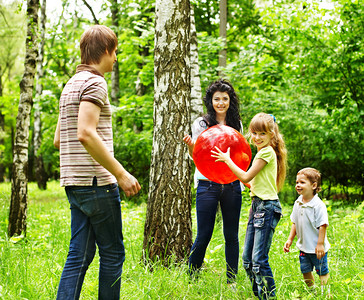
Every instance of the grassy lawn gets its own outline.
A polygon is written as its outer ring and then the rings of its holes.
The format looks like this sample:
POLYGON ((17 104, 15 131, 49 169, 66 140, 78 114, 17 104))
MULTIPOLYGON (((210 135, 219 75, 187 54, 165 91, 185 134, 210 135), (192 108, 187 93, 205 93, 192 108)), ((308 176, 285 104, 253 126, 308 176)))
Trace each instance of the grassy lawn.
MULTIPOLYGON (((58 284, 67 253, 70 233, 70 216, 68 204, 63 188, 59 188, 59 182, 50 182, 47 191, 40 191, 34 183, 29 184, 29 198, 27 222, 27 235, 25 239, 8 239, 7 233, 9 206, 11 187, 9 183, 0 184, 0 299, 55 299, 58 284)), ((165 268, 157 264, 151 273, 141 262, 144 222, 146 206, 122 202, 123 218, 123 230, 127 254, 122 277, 121 299, 253 299, 249 282, 246 277, 240 260, 237 291, 227 288, 225 274, 224 243, 221 224, 217 221, 213 238, 207 250, 204 271, 198 282, 190 283, 186 274, 186 265, 165 268)), ((341 202, 327 201, 330 225, 328 229, 328 237, 331 244, 329 255, 330 283, 332 299, 364 299, 364 203, 357 206, 346 206, 341 202)), ((291 205, 283 205, 284 217, 278 225, 270 251, 270 261, 276 281, 278 299, 326 299, 317 288, 317 295, 310 293, 306 288, 299 270, 298 251, 293 245, 289 254, 283 253, 283 246, 289 234, 291 205)), ((97 299, 98 279, 98 261, 97 254, 87 273, 83 287, 81 299, 97 299)), ((243 202, 240 225, 240 249, 242 250, 250 201, 246 198, 243 202)), ((195 209, 193 207, 193 230, 196 235, 195 209)), ((319 280, 315 274, 317 287, 319 280)))

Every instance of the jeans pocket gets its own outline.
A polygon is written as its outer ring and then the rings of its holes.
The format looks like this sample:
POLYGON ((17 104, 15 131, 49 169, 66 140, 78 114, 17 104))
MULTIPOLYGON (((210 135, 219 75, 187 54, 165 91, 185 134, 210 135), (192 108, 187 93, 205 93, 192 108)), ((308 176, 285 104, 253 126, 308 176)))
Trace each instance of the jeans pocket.
POLYGON ((274 230, 276 227, 281 218, 281 213, 276 213, 278 212, 274 211, 273 218, 271 225, 271 228, 274 230))
POLYGON ((206 193, 210 190, 210 186, 202 185, 199 184, 197 189, 196 196, 199 195, 197 196, 201 196, 206 193))
POLYGON ((93 189, 88 189, 90 190, 85 189, 82 189, 78 190, 74 190, 73 193, 78 202, 78 206, 81 211, 88 216, 91 216, 99 212, 99 210, 97 198, 97 192, 93 189))
POLYGON ((263 227, 264 225, 264 220, 265 222, 264 215, 265 217, 265 212, 258 212, 254 213, 254 219, 253 221, 254 227, 259 228, 259 227, 263 227))

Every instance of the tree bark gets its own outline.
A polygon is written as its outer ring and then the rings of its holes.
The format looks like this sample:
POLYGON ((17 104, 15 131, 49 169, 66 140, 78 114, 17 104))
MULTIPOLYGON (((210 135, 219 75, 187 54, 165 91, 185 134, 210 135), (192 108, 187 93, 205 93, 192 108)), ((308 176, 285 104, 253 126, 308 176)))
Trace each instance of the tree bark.
MULTIPOLYGON (((224 46, 224 47, 221 51, 220 49, 219 58, 219 66, 220 68, 224 68, 226 67, 227 57, 227 51, 226 47, 227 47, 226 41, 227 33, 227 0, 220 0, 220 5, 219 3, 220 11, 220 20, 219 35, 223 42, 224 46)), ((219 72, 219 76, 222 77, 224 76, 224 73, 221 69, 219 72)))
MULTIPOLYGON (((119 76, 120 78, 119 69, 119 64, 117 60, 113 65, 113 69, 111 73, 111 96, 110 94, 111 101, 113 105, 119 106, 120 89, 119 84, 119 76)), ((110 9, 111 11, 112 23, 114 28, 113 29, 116 35, 118 36, 119 20, 119 13, 118 15, 119 10, 117 0, 112 0, 110 9)))
POLYGON ((170 262, 170 257, 179 262, 188 256, 192 242, 190 162, 188 158, 187 148, 182 141, 184 135, 189 131, 190 125, 190 25, 190 5, 189 0, 156 0, 156 12, 154 68, 155 77, 153 146, 151 164, 150 181, 146 221, 144 231, 144 240, 143 247, 145 255, 145 259, 155 261, 159 259, 167 266, 170 262))
MULTIPOLYGON (((0 145, 3 145, 4 143, 4 138, 3 136, 5 132, 5 116, 1 111, 3 106, 4 105, 0 104, 0 145)), ((4 182, 5 172, 5 167, 2 161, 3 159, 3 151, 2 153, 0 148, 0 182, 4 182)), ((2 68, 0 64, 0 97, 4 96, 3 95, 2 78, 2 68)))
POLYGON ((47 188, 47 183, 48 177, 44 167, 44 164, 42 155, 40 152, 41 143, 42 139, 42 131, 41 112, 40 105, 41 97, 43 90, 43 86, 41 80, 44 75, 43 63, 44 53, 45 36, 46 20, 46 0, 43 0, 41 8, 40 31, 40 38, 39 43, 37 64, 36 83, 36 92, 34 104, 34 153, 35 173, 35 177, 37 181, 38 188, 44 190, 47 188))
POLYGON ((191 7, 191 41, 190 45, 191 59, 191 124, 195 119, 203 114, 203 104, 202 97, 200 76, 198 54, 198 42, 196 29, 195 25, 194 10, 192 4, 191 7))
POLYGON ((20 97, 18 109, 18 113, 16 123, 16 131, 14 144, 13 159, 12 186, 8 233, 10 237, 16 235, 26 234, 27 191, 28 177, 27 178, 28 160, 28 145, 30 120, 31 110, 33 103, 32 95, 36 68, 37 50, 36 38, 38 26, 38 18, 39 0, 27 0, 27 26, 26 49, 23 78, 20 83, 20 97))

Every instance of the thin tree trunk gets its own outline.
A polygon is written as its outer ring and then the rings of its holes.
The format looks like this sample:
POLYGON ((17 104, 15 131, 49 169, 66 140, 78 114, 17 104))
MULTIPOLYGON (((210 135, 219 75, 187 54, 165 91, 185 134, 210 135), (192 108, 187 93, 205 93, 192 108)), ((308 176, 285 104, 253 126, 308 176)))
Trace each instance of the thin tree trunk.
MULTIPOLYGON (((140 62, 136 64, 139 70, 136 82, 136 94, 137 96, 141 96, 145 95, 147 87, 144 85, 141 79, 141 73, 145 65, 145 61, 144 57, 148 57, 149 55, 149 46, 144 46, 140 45, 139 48, 139 54, 142 58, 140 62)), ((138 120, 134 120, 133 129, 134 133, 139 133, 144 130, 143 129, 143 120, 142 119, 138 120)), ((146 15, 142 14, 141 19, 146 19, 144 20, 148 23, 152 21, 148 13, 152 12, 151 11, 151 8, 144 10, 145 14, 146 15)), ((139 111, 140 107, 141 106, 139 106, 135 108, 139 111)), ((143 33, 139 32, 138 30, 139 36, 143 33)))
POLYGON ((32 91, 33 93, 34 78, 36 70, 36 63, 37 55, 36 38, 38 26, 38 18, 39 0, 27 0, 27 27, 26 50, 24 68, 24 73, 20 85, 20 96, 16 126, 16 131, 14 144, 13 159, 12 185, 11 200, 9 218, 8 233, 10 237, 16 235, 26 234, 27 191, 28 177, 27 179, 28 159, 28 144, 31 109, 33 104, 32 91))
MULTIPOLYGON (((142 96, 145 94, 146 90, 146 86, 142 83, 140 75, 141 72, 139 72, 136 83, 136 95, 138 96, 142 96)), ((140 133, 143 129, 143 120, 136 120, 138 121, 134 121, 133 128, 134 133, 140 133)), ((139 55, 143 57, 147 57, 149 54, 149 48, 147 47, 140 47, 139 51, 139 55)), ((139 70, 142 70, 145 64, 142 58, 142 62, 137 64, 139 70)), ((137 109, 141 108, 139 106, 135 108, 137 109)))
MULTIPOLYGON (((120 78, 119 69, 119 64, 117 60, 113 65, 113 69, 111 73, 111 93, 110 95, 112 104, 119 106, 120 89, 119 84, 119 76, 120 78)), ((118 37, 119 21, 119 13, 118 15, 119 10, 117 0, 112 0, 111 5, 111 14, 113 27, 114 31, 118 37)))
POLYGON ((41 131, 42 127, 40 103, 43 90, 43 86, 41 80, 44 75, 43 63, 44 53, 45 36, 46 18, 46 0, 43 0, 41 8, 40 31, 40 37, 39 44, 37 65, 36 82, 36 92, 34 104, 34 152, 35 172, 35 176, 39 189, 45 190, 47 187, 47 183, 48 177, 45 170, 44 165, 42 154, 40 152, 41 143, 42 139, 41 131))
POLYGON ((198 58, 198 45, 197 34, 195 25, 194 10, 191 4, 191 41, 190 45, 191 59, 191 121, 192 123, 195 119, 203 114, 203 105, 201 87, 198 58))
MULTIPOLYGON (((0 145, 3 145, 4 143, 4 138, 3 136, 5 132, 5 117, 1 110, 3 106, 1 102, 0 105, 0 145)), ((3 151, 2 153, 0 149, 0 182, 2 182, 4 181, 5 173, 5 167, 2 161, 3 159, 3 151)), ((3 75, 2 71, 2 67, 0 65, 0 96, 1 98, 3 94, 2 79, 2 75, 3 75)))
POLYGON ((143 247, 145 255, 145 259, 154 261, 158 259, 162 260, 165 265, 169 264, 171 256, 178 261, 185 259, 189 253, 192 242, 192 224, 191 217, 190 164, 187 152, 187 148, 182 141, 184 135, 189 131, 190 125, 190 28, 190 5, 189 0, 156 0, 155 62, 154 67, 155 77, 153 149, 152 153, 147 213, 144 231, 144 240, 143 247))
MULTIPOLYGON (((226 67, 227 57, 227 51, 226 47, 227 47, 226 41, 227 33, 227 0, 220 0, 220 6, 219 4, 220 10, 220 26, 219 35, 222 40, 223 40, 224 47, 221 51, 220 49, 219 58, 219 66, 220 68, 224 68, 226 67)), ((222 70, 219 71, 219 76, 223 78, 224 74, 222 70)))

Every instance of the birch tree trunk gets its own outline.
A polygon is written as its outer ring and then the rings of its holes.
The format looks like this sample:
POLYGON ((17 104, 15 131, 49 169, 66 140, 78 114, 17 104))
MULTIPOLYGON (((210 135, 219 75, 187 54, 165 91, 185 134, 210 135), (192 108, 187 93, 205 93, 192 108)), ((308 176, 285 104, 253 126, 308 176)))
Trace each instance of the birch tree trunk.
POLYGON ((33 102, 32 94, 36 69, 37 49, 36 38, 38 26, 38 18, 39 0, 27 0, 27 26, 26 49, 23 77, 20 83, 20 97, 18 109, 18 113, 16 123, 16 131, 14 144, 13 159, 12 185, 11 200, 9 218, 8 233, 10 237, 16 235, 26 234, 27 191, 28 175, 27 176, 28 166, 28 147, 29 131, 31 110, 33 102))
POLYGON ((41 110, 40 105, 41 97, 43 90, 43 86, 41 81, 44 75, 43 63, 44 55, 45 34, 46 20, 46 0, 43 0, 41 8, 40 31, 40 36, 39 43, 37 64, 36 83, 36 92, 34 102, 34 151, 35 173, 35 177, 37 181, 38 188, 44 190, 47 188, 47 183, 48 177, 45 170, 44 165, 43 158, 40 152, 40 148, 42 139, 42 133, 41 110))
POLYGON ((190 36, 191 41, 190 45, 191 61, 191 123, 193 123, 195 119, 203 114, 203 102, 202 97, 200 76, 198 54, 198 45, 197 34, 195 25, 194 10, 191 4, 191 38, 190 36))
POLYGON ((154 68, 155 77, 153 150, 151 161, 150 182, 143 248, 145 252, 145 259, 154 261, 159 259, 167 266, 171 257, 178 261, 184 260, 189 253, 192 242, 190 159, 188 159, 187 148, 182 141, 184 135, 189 132, 190 124, 190 7, 189 0, 156 0, 156 12, 154 68))
MULTIPOLYGON (((226 67, 227 55, 226 43, 227 31, 227 0, 220 0, 219 6, 220 8, 220 20, 219 35, 221 39, 222 39, 224 44, 224 49, 220 50, 219 57, 219 66, 220 68, 224 68, 226 67)), ((222 70, 219 71, 219 76, 223 78, 224 74, 222 70)))

